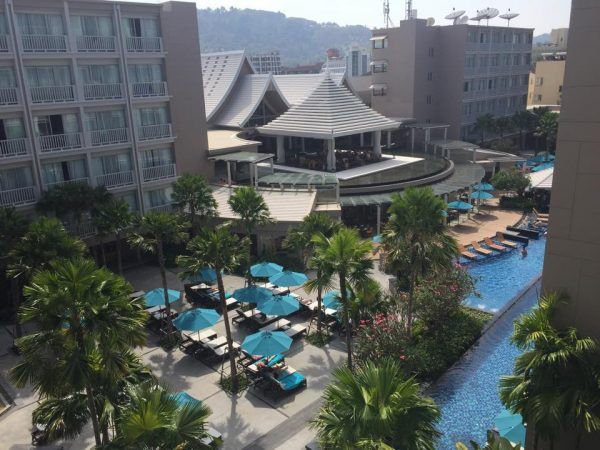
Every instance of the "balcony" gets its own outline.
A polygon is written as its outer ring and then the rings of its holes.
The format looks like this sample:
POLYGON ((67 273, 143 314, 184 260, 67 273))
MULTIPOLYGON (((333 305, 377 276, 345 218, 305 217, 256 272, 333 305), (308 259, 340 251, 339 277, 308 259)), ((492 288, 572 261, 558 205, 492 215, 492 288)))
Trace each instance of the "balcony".
POLYGON ((167 204, 163 205, 160 205, 148 207, 148 211, 157 212, 172 212, 173 208, 172 204, 167 204))
POLYGON ((176 168, 175 164, 167 164, 165 165, 156 166, 144 168, 143 167, 142 172, 143 180, 146 182, 175 177, 176 175, 176 168))
POLYGON ((16 87, 8 87, 6 88, 0 88, 0 105, 13 105, 18 104, 18 92, 16 87))
POLYGON ((4 140, 0 141, 0 158, 6 158, 24 155, 28 153, 27 138, 19 138, 17 139, 12 139, 4 140))
POLYGON ((66 231, 70 234, 74 236, 78 237, 82 239, 89 238, 95 235, 97 231, 92 221, 88 219, 85 219, 78 224, 67 222, 63 223, 66 231))
POLYGON ((116 49, 116 41, 114 36, 77 36, 76 40, 77 50, 80 52, 114 52, 116 49))
POLYGON ((124 171, 101 175, 96 176, 96 183, 100 186, 104 186, 107 188, 114 188, 124 186, 132 185, 134 182, 133 171, 124 171))
POLYGON ((132 83, 131 88, 132 93, 133 97, 137 98, 154 97, 167 96, 167 86, 166 82, 162 81, 154 81, 152 82, 144 82, 132 83))
POLYGON ((128 52, 139 52, 143 53, 148 52, 162 52, 162 38, 158 37, 126 37, 126 47, 128 52))
POLYGON ((158 124, 154 125, 141 126, 137 128, 139 141, 143 141, 159 139, 163 139, 172 137, 172 133, 171 124, 158 124))
POLYGON ((123 98, 122 91, 122 85, 119 83, 115 83, 113 84, 90 84, 84 85, 84 96, 85 100, 100 100, 119 99, 123 98))
POLYGON ((81 148, 82 146, 82 133, 76 133, 49 135, 38 137, 38 142, 41 152, 52 152, 69 150, 81 148))
POLYGON ((45 183, 44 186, 45 184, 46 189, 50 189, 55 187, 64 185, 69 184, 73 184, 77 183, 88 184, 90 180, 86 177, 82 177, 84 178, 79 178, 67 180, 61 180, 54 182, 45 183))
POLYGON ((44 53, 63 52, 67 52, 67 41, 65 35, 22 35, 21 40, 24 53, 25 52, 40 52, 44 53))
POLYGON ((9 47, 9 39, 8 35, 0 35, 0 52, 7 52, 10 50, 9 47))
POLYGON ((123 143, 128 142, 128 137, 127 128, 116 128, 118 129, 97 130, 90 132, 90 140, 92 145, 95 146, 109 145, 123 143))
POLYGON ((52 103, 73 102, 75 99, 74 86, 70 85, 65 86, 56 86, 32 87, 30 90, 31 99, 33 103, 52 103))
POLYGON ((12 206, 25 205, 35 203, 36 200, 35 189, 32 185, 27 187, 24 187, 15 189, 0 191, 0 205, 5 206, 12 206))

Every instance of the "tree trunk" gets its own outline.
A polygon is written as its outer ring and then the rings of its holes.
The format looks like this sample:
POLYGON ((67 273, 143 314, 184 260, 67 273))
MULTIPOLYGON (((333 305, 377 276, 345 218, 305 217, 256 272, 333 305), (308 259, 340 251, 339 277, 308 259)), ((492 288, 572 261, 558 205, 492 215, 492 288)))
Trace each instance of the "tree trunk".
POLYGON ((582 432, 580 431, 578 432, 577 432, 575 448, 575 450, 579 450, 581 448, 581 444, 582 432))
POLYGON ((12 277, 10 282, 11 284, 11 289, 13 300, 13 304, 15 311, 15 334, 16 338, 22 337, 22 328, 18 316, 19 311, 21 302, 21 292, 19 288, 20 283, 20 279, 17 277, 12 277))
POLYGON ((534 433, 534 442, 533 449, 536 450, 538 449, 539 439, 539 434, 536 430, 534 433))
POLYGON ((520 152, 522 152, 524 147, 524 139, 523 129, 520 129, 519 132, 519 148, 520 152))
POLYGON ((116 234, 115 232, 116 244, 117 260, 118 268, 118 272, 121 277, 123 274, 122 259, 121 238, 120 234, 118 231, 116 234))
POLYGON ((162 239, 157 241, 157 251, 162 285, 164 293, 166 321, 167 325, 167 330, 168 338, 170 338, 173 332, 173 327, 171 319, 171 310, 170 303, 168 295, 168 291, 166 275, 165 261, 163 245, 162 239))
POLYGON ((106 254, 104 241, 105 240, 101 239, 100 245, 102 260, 102 264, 105 268, 107 265, 107 263, 106 254))
POLYGON ((92 422, 96 446, 100 446, 102 444, 101 437, 100 426, 98 420, 97 412, 94 399, 93 393, 93 389, 90 383, 88 381, 85 386, 88 407, 90 415, 92 422))
POLYGON ((353 372, 352 349, 352 332, 349 314, 349 308, 346 290, 346 284, 345 275, 342 271, 339 274, 340 287, 342 303, 344 310, 344 318, 346 330, 347 357, 347 364, 349 369, 353 372))
POLYGON ((195 209, 194 207, 190 205, 190 213, 191 231, 191 235, 190 237, 192 238, 196 236, 197 229, 196 224, 196 218, 195 209))
POLYGON ((232 389, 235 393, 238 388, 237 369, 233 345, 233 341, 231 333, 230 323, 228 319, 228 313, 225 296, 225 292, 221 272, 221 268, 215 268, 217 276, 217 281, 222 312, 226 333, 227 342, 229 354, 231 380, 232 384, 232 389))
POLYGON ((412 330, 413 308, 414 295, 416 280, 416 274, 414 271, 411 275, 411 279, 409 291, 407 310, 407 332, 409 337, 411 337, 412 330))
MULTIPOLYGON (((322 286, 319 284, 317 288, 317 335, 321 335, 322 322, 321 318, 322 312, 321 313, 322 303, 322 286)), ((317 280, 321 280, 322 275, 321 271, 317 271, 317 280)))
POLYGON ((109 443, 110 441, 110 437, 108 431, 108 426, 109 425, 106 424, 102 425, 102 441, 105 445, 109 443))

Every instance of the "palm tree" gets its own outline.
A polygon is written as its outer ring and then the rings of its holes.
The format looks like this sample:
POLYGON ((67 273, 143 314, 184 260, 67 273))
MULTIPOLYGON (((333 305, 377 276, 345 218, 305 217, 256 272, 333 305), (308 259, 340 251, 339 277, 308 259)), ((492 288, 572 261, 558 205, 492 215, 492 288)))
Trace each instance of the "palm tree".
POLYGON ((323 272, 321 277, 326 278, 319 283, 326 284, 327 280, 337 274, 340 288, 340 299, 343 308, 344 322, 346 334, 348 368, 352 369, 352 329, 348 305, 349 300, 348 296, 350 287, 365 284, 374 265, 371 258, 372 244, 368 241, 362 240, 356 230, 342 227, 330 239, 322 235, 314 236, 316 256, 322 261, 323 272))
POLYGON ((536 107, 531 110, 532 118, 532 122, 531 126, 534 132, 534 136, 536 137, 535 152, 536 156, 539 149, 539 136, 535 132, 535 131, 539 125, 541 118, 546 114, 550 112, 550 109, 547 107, 536 107))
POLYGON ((387 258, 389 262, 396 270, 398 281, 403 270, 408 274, 408 299, 406 317, 407 333, 411 334, 412 326, 414 294, 418 282, 431 271, 450 268, 453 260, 457 254, 457 244, 454 238, 449 234, 445 219, 441 213, 447 208, 444 200, 434 194, 433 190, 429 187, 417 188, 410 187, 401 194, 395 194, 392 198, 392 203, 389 209, 391 216, 383 234, 384 246, 388 254, 387 258))
POLYGON ((187 209, 189 213, 191 221, 191 233, 193 237, 196 234, 200 220, 216 215, 216 202, 205 180, 201 175, 193 174, 183 174, 173 185, 173 190, 172 199, 179 209, 183 212, 187 209))
POLYGON ((340 228, 340 223, 334 220, 326 214, 315 212, 310 212, 297 227, 290 229, 283 243, 284 247, 300 253, 305 264, 308 263, 308 259, 312 254, 314 250, 313 236, 319 233, 327 237, 331 236, 340 228))
POLYGON ((499 117, 494 120, 494 127, 498 132, 501 139, 503 138, 506 131, 510 131, 512 128, 513 123, 510 117, 499 117))
POLYGON ((118 437, 115 441, 122 448, 165 449, 211 449, 211 445, 204 443, 211 438, 207 431, 207 420, 211 413, 210 408, 200 401, 191 401, 183 404, 179 404, 175 395, 169 392, 165 387, 158 385, 152 380, 139 385, 130 387, 127 393, 128 401, 122 408, 117 423, 118 437))
POLYGON ((312 256, 308 263, 308 268, 312 269, 316 271, 316 277, 306 282, 304 286, 305 290, 310 294, 317 291, 317 327, 316 332, 319 337, 322 333, 322 304, 323 292, 334 289, 334 284, 332 278, 333 273, 331 271, 327 261, 323 256, 324 248, 317 252, 316 245, 327 245, 325 236, 321 234, 314 234, 311 245, 313 249, 312 256), (323 236, 323 238, 314 238, 317 236, 323 236))
POLYGON ((551 147, 552 142, 556 139, 558 128, 558 114, 553 112, 548 111, 541 116, 535 130, 535 135, 539 137, 543 137, 545 142, 545 147, 546 155, 549 155, 551 147))
POLYGON ((440 411, 432 399, 421 396, 419 384, 413 379, 404 380, 400 366, 394 361, 389 359, 383 361, 379 367, 370 361, 353 372, 348 368, 338 368, 333 373, 333 382, 325 389, 324 402, 316 417, 311 422, 311 427, 317 430, 317 439, 324 448, 349 449, 362 448, 399 448, 409 450, 434 450, 439 433, 436 428, 436 424, 440 417, 440 411))
POLYGON ((20 295, 18 287, 17 280, 8 276, 7 270, 11 260, 10 256, 17 243, 23 235, 27 227, 27 221, 24 216, 17 212, 14 207, 2 207, 0 210, 0 279, 5 279, 10 281, 12 300, 12 305, 16 311, 20 295))
POLYGON ((591 338, 581 337, 574 328, 556 328, 553 324, 558 308, 567 303, 567 297, 560 293, 551 293, 539 299, 539 306, 516 321, 512 341, 525 352, 515 360, 514 374, 502 378, 500 382, 500 397, 507 408, 522 415, 524 421, 533 427, 534 433, 534 449, 536 449, 540 438, 549 441, 552 449, 554 441, 562 430, 574 430, 577 436, 574 448, 578 449, 583 434, 600 431, 600 367, 597 342, 591 338))
POLYGON ((494 130, 495 120, 492 114, 487 113, 478 117, 475 122, 474 130, 480 134, 480 144, 483 144, 485 141, 486 133, 494 130))
POLYGON ((229 321, 222 275, 223 271, 232 272, 238 268, 245 258, 247 250, 244 249, 250 245, 249 238, 240 239, 231 232, 229 223, 216 228, 201 230, 198 236, 191 240, 187 246, 188 255, 182 255, 177 258, 178 265, 184 269, 181 276, 185 278, 196 273, 203 268, 208 267, 215 269, 221 306, 226 332, 229 353, 230 367, 233 390, 236 391, 238 386, 237 371, 233 341, 229 321))
POLYGON ((519 150, 522 151, 524 147, 524 140, 526 133, 530 131, 532 127, 533 123, 533 118, 532 113, 526 110, 518 111, 512 116, 512 122, 514 126, 518 129, 519 133, 519 150))
POLYGON ((101 431, 95 395, 94 373, 101 371, 109 373, 113 382, 128 374, 123 355, 131 351, 131 347, 143 344, 146 338, 145 327, 146 316, 141 300, 131 300, 128 296, 132 289, 122 278, 103 268, 99 270, 92 261, 79 258, 72 260, 55 260, 49 264, 47 270, 40 271, 35 274, 30 285, 25 288, 26 304, 20 308, 20 321, 36 323, 36 332, 16 340, 23 357, 10 372, 10 378, 19 388, 31 384, 41 397, 64 399, 84 392, 89 416, 92 422, 96 444, 102 445, 101 431))
POLYGON ((123 274, 122 261, 122 240, 125 234, 132 224, 134 219, 134 215, 130 210, 129 204, 124 199, 114 198, 102 205, 94 211, 94 222, 99 234, 105 235, 112 234, 115 238, 117 254, 118 272, 121 276, 123 274))
POLYGON ((155 254, 158 262, 165 302, 165 310, 167 317, 167 326, 168 340, 172 337, 173 328, 171 318, 171 312, 166 274, 166 264, 164 252, 165 245, 172 244, 178 244, 186 240, 188 235, 184 230, 187 228, 186 224, 176 215, 163 212, 156 212, 150 211, 137 221, 137 232, 132 234, 129 238, 130 244, 147 252, 155 254))

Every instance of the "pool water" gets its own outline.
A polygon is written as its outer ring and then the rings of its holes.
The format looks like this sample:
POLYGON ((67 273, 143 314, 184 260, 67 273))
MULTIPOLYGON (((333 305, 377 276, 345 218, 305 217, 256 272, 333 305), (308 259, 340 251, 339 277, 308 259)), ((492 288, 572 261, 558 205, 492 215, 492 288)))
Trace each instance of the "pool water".
POLYGON ((520 248, 512 250, 503 254, 496 254, 479 261, 473 262, 466 265, 468 271, 475 279, 475 287, 480 296, 471 295, 464 301, 467 306, 493 313, 497 312, 503 307, 521 291, 535 278, 540 275, 542 269, 546 238, 542 237, 538 240, 530 240, 528 247, 528 257, 522 257, 520 248))

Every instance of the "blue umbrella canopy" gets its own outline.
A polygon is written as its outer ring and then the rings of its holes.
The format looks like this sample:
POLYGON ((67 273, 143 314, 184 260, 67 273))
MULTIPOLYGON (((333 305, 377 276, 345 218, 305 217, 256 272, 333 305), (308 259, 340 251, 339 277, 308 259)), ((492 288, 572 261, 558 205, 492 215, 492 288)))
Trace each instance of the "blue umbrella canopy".
POLYGON ((243 350, 252 355, 265 356, 272 356, 287 351, 291 347, 292 339, 282 332, 277 332, 263 331, 247 336, 241 346, 243 350))
POLYGON ((272 296, 272 298, 264 302, 259 305, 261 312, 267 315, 278 316, 285 316, 293 313, 299 310, 300 306, 299 302, 294 297, 287 295, 283 296, 272 296))
POLYGON ((494 198, 494 197, 491 193, 484 191, 475 191, 471 193, 470 198, 474 199, 483 200, 488 200, 494 198))
POLYGON ((323 305, 327 308, 335 309, 339 309, 340 305, 340 292, 336 290, 337 291, 331 291, 324 295, 322 299, 323 305))
POLYGON ((494 190, 494 186, 493 185, 488 183, 483 182, 474 185, 473 188, 478 191, 492 191, 494 190))
POLYGON ((253 277, 262 278, 267 278, 272 276, 283 271, 283 267, 277 264, 270 262, 263 262, 251 266, 250 272, 253 277))
POLYGON ((179 315, 173 322, 174 326, 181 331, 189 331, 194 332, 212 326, 219 320, 220 316, 215 310, 211 309, 196 308, 191 310, 186 311, 179 315))
POLYGON ((448 205, 447 205, 449 209, 464 210, 469 210, 473 208, 474 207, 470 204, 465 202, 459 201, 455 201, 448 203, 448 205))
POLYGON ((186 279, 192 283, 213 283, 217 280, 216 272, 214 269, 207 267, 201 269, 197 272, 186 279))
POLYGON ((302 273, 289 271, 285 271, 269 277, 269 280, 273 285, 287 287, 301 285, 308 281, 308 277, 302 273))
MULTIPOLYGON (((143 295, 145 302, 147 308, 164 305, 165 304, 164 289, 162 288, 156 288, 143 295)), ((168 298, 170 303, 176 301, 180 299, 180 292, 172 289, 168 289, 167 292, 168 298)))
POLYGON ((376 235, 372 237, 372 241, 376 243, 381 243, 382 239, 381 235, 379 234, 376 235))
POLYGON ((526 431, 522 421, 522 416, 519 414, 514 414, 507 410, 503 410, 494 420, 494 425, 501 437, 507 438, 510 442, 523 444, 525 441, 525 437, 526 431))
POLYGON ((193 406, 191 405, 199 404, 202 402, 201 401, 197 399, 183 391, 181 391, 172 395, 173 400, 175 400, 175 401, 179 407, 182 407, 188 405, 193 406))
POLYGON ((253 303, 261 303, 269 299, 273 296, 272 292, 267 289, 253 285, 248 287, 238 289, 233 292, 233 297, 240 302, 253 303))
POLYGON ((528 162, 531 161, 531 162, 540 163, 545 162, 554 161, 555 157, 555 156, 551 154, 547 154, 546 152, 543 152, 529 159, 528 162))
POLYGON ((548 163, 544 163, 537 166, 532 169, 532 172, 536 172, 554 167, 554 162, 546 162, 548 163))

